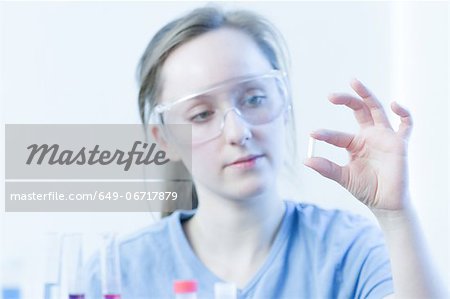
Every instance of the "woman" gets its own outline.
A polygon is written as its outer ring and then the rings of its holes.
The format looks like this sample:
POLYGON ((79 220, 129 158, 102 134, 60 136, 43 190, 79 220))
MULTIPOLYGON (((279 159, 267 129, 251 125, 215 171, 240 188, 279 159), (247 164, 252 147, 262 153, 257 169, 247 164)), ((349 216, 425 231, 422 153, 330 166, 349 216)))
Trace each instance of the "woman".
MULTIPOLYGON (((139 101, 142 120, 146 124, 150 121, 162 124, 152 129, 153 136, 173 160, 182 160, 189 168, 194 182, 198 207, 192 211, 177 211, 151 227, 138 232, 121 243, 122 298, 173 298, 172 283, 179 279, 197 279, 199 298, 213 298, 214 282, 227 281, 237 284, 239 298, 382 298, 394 294, 402 298, 435 298, 440 290, 434 285, 421 247, 416 218, 410 204, 407 175, 407 142, 412 126, 411 115, 395 102, 390 109, 401 118, 400 129, 393 130, 380 103, 361 82, 355 80, 350 84, 359 97, 342 94, 330 95, 330 102, 352 108, 361 130, 355 135, 327 130, 313 132, 311 137, 347 149, 351 158, 347 166, 341 167, 325 159, 316 157, 305 160, 305 165, 342 185, 373 211, 382 228, 383 233, 363 218, 340 211, 323 209, 282 199, 277 190, 275 178, 282 166, 285 140, 292 140, 293 119, 286 63, 281 39, 274 28, 263 18, 243 11, 225 13, 216 8, 200 8, 168 24, 157 33, 145 51, 140 64, 140 88, 139 101), (192 125, 192 138, 186 139, 169 125, 183 123, 192 125)), ((95 298, 100 297, 97 269, 92 271, 90 294, 95 298)))

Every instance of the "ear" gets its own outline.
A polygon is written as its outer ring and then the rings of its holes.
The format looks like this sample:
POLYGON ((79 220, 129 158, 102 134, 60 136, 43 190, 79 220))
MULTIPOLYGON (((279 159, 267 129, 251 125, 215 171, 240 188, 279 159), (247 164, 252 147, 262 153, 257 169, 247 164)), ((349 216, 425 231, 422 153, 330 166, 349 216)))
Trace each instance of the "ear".
POLYGON ((161 149, 165 152, 166 152, 166 156, 172 161, 177 161, 181 160, 181 158, 176 149, 174 145, 170 144, 166 133, 161 125, 151 125, 150 127, 150 131, 153 138, 161 149))

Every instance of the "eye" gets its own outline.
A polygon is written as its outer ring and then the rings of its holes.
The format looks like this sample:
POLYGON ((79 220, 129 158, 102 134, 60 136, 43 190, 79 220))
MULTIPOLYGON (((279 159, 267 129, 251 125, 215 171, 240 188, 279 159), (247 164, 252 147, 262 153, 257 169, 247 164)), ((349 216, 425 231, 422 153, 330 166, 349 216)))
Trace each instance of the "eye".
POLYGON ((249 96, 245 97, 243 102, 242 105, 248 107, 254 108, 259 107, 265 104, 267 97, 264 95, 251 95, 253 96, 249 96))
POLYGON ((209 121, 207 120, 211 119, 214 114, 214 111, 210 110, 207 110, 203 111, 194 115, 195 116, 190 117, 190 121, 195 123, 199 123, 209 121))

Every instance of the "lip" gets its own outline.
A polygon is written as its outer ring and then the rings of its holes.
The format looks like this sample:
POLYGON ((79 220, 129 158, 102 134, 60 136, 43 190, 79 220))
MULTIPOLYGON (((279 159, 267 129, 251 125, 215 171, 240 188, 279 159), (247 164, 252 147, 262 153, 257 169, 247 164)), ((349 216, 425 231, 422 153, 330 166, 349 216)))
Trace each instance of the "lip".
POLYGON ((226 167, 231 166, 241 166, 250 164, 254 164, 255 161, 259 158, 263 157, 264 155, 260 154, 262 155, 251 155, 245 156, 225 165, 226 167))

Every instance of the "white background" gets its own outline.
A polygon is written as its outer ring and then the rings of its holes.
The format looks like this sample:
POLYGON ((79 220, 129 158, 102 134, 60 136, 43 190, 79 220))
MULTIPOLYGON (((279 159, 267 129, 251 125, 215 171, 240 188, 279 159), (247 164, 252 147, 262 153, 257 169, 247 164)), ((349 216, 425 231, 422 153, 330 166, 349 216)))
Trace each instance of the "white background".
MULTIPOLYGON (((300 161, 306 156, 308 134, 312 129, 325 128, 354 132, 358 129, 352 113, 344 107, 335 107, 327 101, 328 93, 338 91, 352 92, 348 84, 352 77, 359 78, 375 92, 386 107, 394 99, 408 107, 413 114, 415 125, 410 144, 410 181, 413 198, 433 260, 442 276, 449 286, 449 253, 448 106, 449 85, 448 68, 449 11, 448 3, 337 2, 253 3, 225 3, 225 7, 249 8, 269 18, 283 33, 291 54, 293 87, 300 161)), ((2 123, 74 123, 139 123, 135 69, 139 58, 153 34, 169 21, 202 3, 119 3, 56 3, 11 3, 1 3, 1 60, 0 87, 2 123)), ((1 266, 4 283, 21 283, 26 298, 39 298, 42 291, 43 259, 43 236, 48 231, 86 233, 85 257, 96 247, 95 233, 110 230, 125 233, 148 224, 153 218, 147 213, 1 213, 1 266)), ((299 165, 298 185, 286 184, 283 193, 300 201, 314 202, 326 207, 348 209, 372 218, 371 213, 338 185, 299 165)), ((346 153, 319 144, 317 152, 340 163, 346 163, 346 153)), ((4 130, 1 130, 1 153, 4 157, 4 130)), ((0 197, 4 198, 4 183, 0 187, 0 197)), ((395 127, 399 122, 392 117, 395 127)), ((0 165, 4 168, 3 157, 0 165)), ((4 180, 4 171, 0 175, 4 180)))

